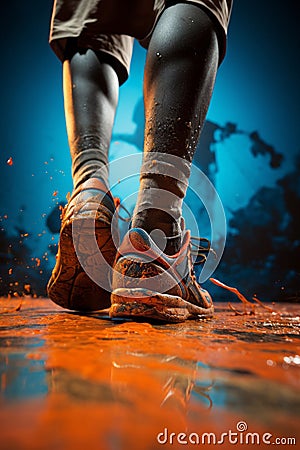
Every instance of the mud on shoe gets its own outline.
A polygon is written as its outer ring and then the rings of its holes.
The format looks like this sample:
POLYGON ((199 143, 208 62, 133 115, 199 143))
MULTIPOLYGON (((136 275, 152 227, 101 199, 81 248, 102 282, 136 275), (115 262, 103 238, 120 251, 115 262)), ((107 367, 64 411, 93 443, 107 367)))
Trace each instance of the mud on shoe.
POLYGON ((118 244, 118 235, 117 222, 114 215, 115 207, 113 198, 99 179, 91 179, 75 191, 62 212, 62 221, 56 263, 47 287, 49 298, 55 303, 67 309, 85 311, 100 310, 110 306, 111 276, 111 270, 115 257, 118 244))
POLYGON ((182 322, 188 319, 195 319, 213 316, 214 307, 209 293, 198 284, 193 270, 191 237, 189 231, 184 232, 180 251, 171 257, 162 252, 151 238, 142 228, 132 228, 126 235, 117 253, 113 272, 110 317, 153 319, 168 322, 182 322))

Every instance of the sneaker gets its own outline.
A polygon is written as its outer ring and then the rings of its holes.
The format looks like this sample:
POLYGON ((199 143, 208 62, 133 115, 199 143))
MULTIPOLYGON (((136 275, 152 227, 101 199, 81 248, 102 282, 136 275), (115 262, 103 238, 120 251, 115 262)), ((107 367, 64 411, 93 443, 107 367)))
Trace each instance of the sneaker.
POLYGON ((74 310, 89 311, 103 309, 110 306, 111 278, 111 268, 115 259, 118 236, 118 231, 113 218, 115 210, 114 199, 100 180, 94 178, 89 180, 77 190, 73 194, 68 203, 62 211, 62 220, 58 250, 56 257, 56 263, 47 287, 49 298, 55 303, 65 308, 74 310), (113 229, 114 241, 112 236, 113 229))
POLYGON ((188 319, 195 319, 212 316, 214 309, 211 297, 208 292, 199 285, 194 274, 192 259, 193 250, 189 231, 183 232, 182 246, 179 252, 173 256, 168 256, 162 252, 151 238, 143 229, 133 228, 127 233, 117 254, 113 272, 110 317, 115 317, 153 319, 169 322, 182 322, 188 319))

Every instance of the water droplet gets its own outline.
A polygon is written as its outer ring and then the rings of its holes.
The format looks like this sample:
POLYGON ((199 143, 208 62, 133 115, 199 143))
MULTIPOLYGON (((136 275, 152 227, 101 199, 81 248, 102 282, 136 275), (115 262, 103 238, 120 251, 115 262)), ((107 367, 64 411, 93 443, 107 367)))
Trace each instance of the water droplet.
POLYGON ((283 358, 284 362, 287 364, 296 365, 300 365, 300 356, 298 355, 294 355, 296 356, 287 356, 283 358))
POLYGON ((267 365, 270 366, 274 366, 277 364, 272 360, 267 360, 267 365))

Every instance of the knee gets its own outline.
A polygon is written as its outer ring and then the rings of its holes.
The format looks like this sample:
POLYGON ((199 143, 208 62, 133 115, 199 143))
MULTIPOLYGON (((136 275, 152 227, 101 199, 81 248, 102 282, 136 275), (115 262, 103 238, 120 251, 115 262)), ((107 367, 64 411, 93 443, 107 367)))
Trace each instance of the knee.
POLYGON ((195 60, 198 58, 204 58, 218 56, 218 40, 214 24, 210 18, 203 9, 197 5, 188 3, 178 3, 167 8, 158 21, 149 46, 149 51, 154 50, 156 58, 170 59, 175 58, 191 58, 195 60))
POLYGON ((73 91, 73 96, 93 98, 94 103, 100 97, 104 102, 105 98, 115 109, 118 101, 119 83, 117 74, 113 66, 104 58, 106 57, 101 58, 101 54, 90 49, 76 49, 64 60, 64 79, 68 81, 68 86, 76 86, 76 95, 73 91))
POLYGON ((74 77, 78 80, 83 80, 86 82, 93 82, 98 84, 101 81, 106 81, 105 73, 108 69, 107 68, 107 64, 102 62, 99 56, 96 52, 91 49, 78 49, 69 59, 70 68, 72 72, 74 77))

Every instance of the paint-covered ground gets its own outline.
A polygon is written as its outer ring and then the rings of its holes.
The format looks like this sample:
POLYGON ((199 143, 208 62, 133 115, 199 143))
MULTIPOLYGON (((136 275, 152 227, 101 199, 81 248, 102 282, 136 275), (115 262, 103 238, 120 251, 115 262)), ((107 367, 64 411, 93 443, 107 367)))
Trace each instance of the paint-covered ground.
POLYGON ((0 299, 1 322, 0 329, 0 450, 48 450, 105 449, 136 450, 166 448, 266 448, 272 444, 279 448, 300 448, 300 327, 299 304, 273 305, 274 312, 257 306, 255 315, 236 315, 223 304, 217 304, 215 317, 210 320, 169 325, 111 321, 105 312, 88 315, 82 315, 62 310, 46 299, 33 299, 27 296, 20 305, 18 299, 0 299))

